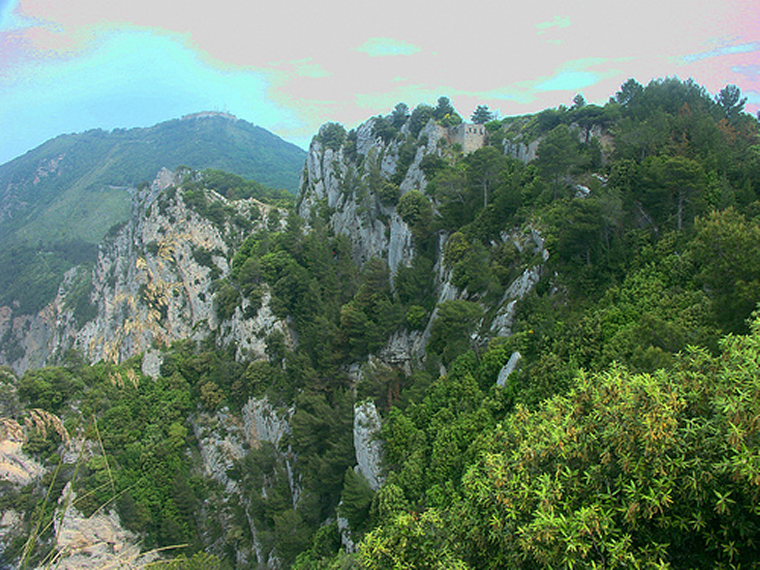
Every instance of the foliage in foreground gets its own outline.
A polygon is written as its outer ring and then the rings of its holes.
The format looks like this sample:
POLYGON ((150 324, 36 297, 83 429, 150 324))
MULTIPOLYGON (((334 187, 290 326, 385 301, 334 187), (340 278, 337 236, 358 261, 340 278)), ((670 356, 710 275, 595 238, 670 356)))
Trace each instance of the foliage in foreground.
MULTIPOLYGON (((366 568, 415 567, 503 568, 508 567, 752 567, 759 557, 760 524, 760 320, 755 318, 750 335, 724 337, 717 358, 695 348, 680 356, 673 370, 638 375, 616 365, 596 374, 579 374, 568 394, 553 397, 532 410, 520 405, 483 433, 461 452, 469 460, 463 469, 427 480, 426 497, 417 496, 417 507, 409 508, 414 480, 402 478, 404 470, 392 474, 388 485, 403 488, 405 499, 397 496, 396 511, 365 537, 359 559, 366 568)), ((472 429, 478 413, 470 411, 455 412, 460 394, 452 393, 448 400, 440 402, 433 416, 446 412, 454 426, 466 417, 472 429)), ((393 455, 410 435, 398 418, 389 432, 389 448, 393 455)), ((419 445, 397 458, 412 462, 419 445)), ((486 399, 479 411, 484 415, 494 404, 486 399)), ((461 377, 440 381, 461 384, 461 377)), ((477 367, 464 373, 465 378, 477 373, 477 367)))

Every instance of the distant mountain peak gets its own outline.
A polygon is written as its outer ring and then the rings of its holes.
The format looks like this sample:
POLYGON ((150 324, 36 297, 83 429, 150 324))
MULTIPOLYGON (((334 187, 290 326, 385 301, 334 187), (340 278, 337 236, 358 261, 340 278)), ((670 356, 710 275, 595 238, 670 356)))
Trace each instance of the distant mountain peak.
POLYGON ((217 117, 223 118, 235 121, 240 120, 239 118, 232 114, 226 112, 212 111, 202 111, 194 113, 185 115, 181 117, 181 120, 188 120, 204 118, 217 117))

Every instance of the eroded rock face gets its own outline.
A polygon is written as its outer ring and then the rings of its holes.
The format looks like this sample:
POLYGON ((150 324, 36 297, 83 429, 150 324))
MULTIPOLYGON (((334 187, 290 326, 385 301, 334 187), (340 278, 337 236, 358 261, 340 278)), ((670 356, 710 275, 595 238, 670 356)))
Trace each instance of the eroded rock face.
POLYGON ((504 145, 504 152, 523 162, 527 163, 536 159, 539 145, 540 145, 540 139, 527 142, 505 140, 504 145))
POLYGON ((144 353, 141 369, 142 373, 147 376, 154 379, 158 378, 160 375, 161 366, 163 363, 163 358, 161 352, 157 350, 149 350, 144 353))
POLYGON ((384 481, 381 468, 382 454, 382 445, 379 439, 379 433, 382 426, 380 418, 374 402, 369 401, 356 404, 354 410, 354 424, 353 431, 355 452, 358 471, 364 476, 373 490, 378 490, 384 481))
POLYGON ((27 455, 22 451, 23 441, 11 439, 0 441, 0 481, 6 481, 19 486, 24 486, 32 482, 43 474, 46 470, 39 463, 27 455))
POLYGON ((278 448, 284 436, 290 433, 290 419, 294 413, 294 409, 280 410, 275 409, 266 398, 250 398, 242 410, 242 415, 247 439, 251 447, 256 448, 260 446, 262 442, 267 442, 278 448))
POLYGON ((239 492, 239 486, 237 482, 229 477, 229 472, 235 467, 235 463, 243 458, 246 452, 243 424, 238 417, 232 414, 225 408, 213 414, 202 413, 192 420, 192 428, 197 441, 202 460, 202 464, 205 475, 220 484, 228 494, 239 492))
MULTIPOLYGON (((14 354, 0 353, 0 364, 9 364, 19 372, 53 363, 70 348, 78 349, 91 363, 101 360, 119 362, 156 346, 165 346, 178 339, 202 340, 221 327, 213 307, 212 281, 229 273, 228 259, 247 234, 265 226, 273 207, 252 199, 231 201, 210 190, 203 191, 207 205, 205 212, 181 190, 181 176, 163 169, 151 186, 135 192, 132 219, 101 244, 95 268, 84 276, 82 268, 74 268, 66 276, 54 301, 37 314, 14 316, 10 307, 0 309, 0 335, 5 335, 16 349, 14 354), (66 300, 82 277, 90 280, 92 285, 89 297, 95 316, 84 324, 66 300), (240 227, 235 220, 247 220, 250 227, 240 227)), ((263 340, 255 335, 280 330, 290 339, 287 326, 272 315, 266 298, 261 311, 245 317, 237 314, 224 328, 219 340, 223 344, 237 342, 239 357, 263 355, 263 340)), ((155 377, 160 367, 153 351, 144 359, 146 375, 155 377)))
MULTIPOLYGON (((259 531, 256 527, 250 492, 245 492, 240 483, 245 474, 240 471, 243 461, 250 452, 265 443, 271 444, 279 460, 284 461, 294 509, 301 494, 300 477, 295 468, 296 457, 291 448, 284 446, 283 438, 291 432, 290 420, 294 412, 293 408, 277 409, 265 398, 250 398, 243 407, 240 414, 233 413, 226 407, 213 413, 203 412, 193 417, 191 422, 193 431, 198 443, 203 474, 218 484, 222 493, 215 497, 212 509, 205 513, 206 518, 216 520, 223 529, 233 528, 240 523, 234 513, 242 506, 248 522, 247 529, 250 547, 242 547, 240 543, 236 543, 236 563, 238 567, 280 568, 280 564, 273 552, 267 552, 262 544, 259 531)), ((266 494, 266 488, 260 491, 266 494)), ((215 545, 221 548, 225 545, 215 545)))
POLYGON ((236 307, 235 311, 229 319, 221 322, 218 328, 218 343, 223 346, 232 345, 236 346, 236 360, 252 360, 266 358, 266 338, 273 332, 281 332, 288 347, 292 348, 294 343, 290 329, 285 321, 274 315, 271 309, 271 292, 265 287, 260 307, 252 316, 246 317, 250 301, 245 298, 240 306, 236 307))
POLYGON ((55 567, 68 570, 114 568, 144 568, 159 558, 156 552, 143 552, 134 534, 123 528, 116 512, 96 513, 87 518, 74 507, 76 496, 68 482, 59 500, 59 507, 54 519, 56 559, 55 567))
POLYGON ((501 387, 505 386, 508 379, 517 368, 522 358, 520 351, 514 351, 511 355, 507 363, 503 366, 498 375, 497 380, 497 385, 501 387))
POLYGON ((308 221, 321 214, 326 206, 328 214, 328 222, 334 231, 350 238, 355 260, 362 264, 375 257, 386 260, 393 275, 400 266, 410 264, 415 252, 410 229, 398 214, 395 207, 381 199, 379 193, 383 185, 393 179, 400 180, 398 185, 400 196, 412 190, 424 190, 428 182, 420 166, 426 155, 440 154, 440 141, 446 139, 448 131, 431 120, 414 140, 417 147, 414 157, 402 174, 400 154, 404 142, 412 137, 406 124, 400 129, 400 137, 387 142, 373 135, 374 119, 370 119, 356 129, 356 158, 347 156, 344 148, 326 148, 317 136, 311 144, 301 184, 302 191, 299 197, 298 214, 308 221))
POLYGON ((490 330, 491 336, 511 336, 518 302, 525 298, 535 287, 541 278, 544 267, 543 263, 549 259, 549 254, 545 247, 544 239, 535 228, 531 228, 528 232, 520 234, 502 236, 511 241, 521 253, 529 252, 536 256, 540 261, 528 267, 510 284, 504 293, 499 303, 499 308, 491 324, 490 330))
POLYGON ((271 444, 284 462, 292 504, 295 509, 301 494, 301 478, 296 465, 296 456, 289 444, 286 448, 283 444, 284 437, 291 433, 291 426, 290 421, 295 411, 294 407, 277 409, 265 398, 251 398, 242 409, 242 416, 245 428, 245 433, 250 446, 255 449, 265 442, 271 444))
MULTIPOLYGON (((231 246, 241 239, 230 223, 216 224, 193 209, 178 190, 171 195, 167 190, 181 182, 164 171, 149 188, 137 196, 133 218, 112 240, 101 247, 93 277, 94 299, 97 306, 97 316, 77 333, 76 345, 92 361, 103 360, 118 362, 148 349, 155 343, 163 345, 182 338, 202 339, 219 325, 214 312, 210 285, 215 276, 226 274, 229 270, 226 260, 231 246)), ((246 216, 256 204, 229 202, 219 195, 209 194, 209 199, 236 210, 239 215, 246 216)))

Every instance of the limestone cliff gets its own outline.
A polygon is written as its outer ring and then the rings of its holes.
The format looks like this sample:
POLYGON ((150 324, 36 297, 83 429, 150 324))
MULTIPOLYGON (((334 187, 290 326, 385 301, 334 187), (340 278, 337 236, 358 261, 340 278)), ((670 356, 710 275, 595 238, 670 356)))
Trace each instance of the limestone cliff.
POLYGON ((331 146, 318 134, 311 143, 301 183, 298 213, 308 221, 326 214, 327 221, 336 233, 348 236, 351 241, 356 262, 363 263, 374 257, 385 259, 394 274, 400 265, 408 265, 415 254, 411 230, 398 214, 395 204, 399 197, 412 190, 423 190, 428 182, 421 167, 423 159, 429 155, 440 155, 447 144, 447 130, 431 120, 415 137, 410 131, 408 123, 401 127, 399 136, 389 141, 375 135, 375 119, 370 119, 356 129, 353 145, 331 146), (397 196, 387 197, 383 194, 386 184, 398 185, 397 196))
MULTIPOLYGON (((425 160, 438 158, 448 162, 461 160, 462 156, 476 151, 486 143, 485 129, 480 125, 478 139, 461 139, 468 128, 465 124, 446 128, 431 118, 415 135, 408 119, 392 137, 381 131, 382 118, 371 118, 343 137, 337 136, 335 124, 325 124, 311 143, 301 182, 297 213, 309 223, 325 222, 335 233, 345 235, 351 240, 355 260, 362 264, 375 257, 387 262, 392 278, 400 268, 410 266, 417 253, 412 230, 398 213, 399 199, 412 190, 426 191, 429 181, 425 173, 425 160)), ((513 268, 514 279, 506 286, 499 301, 487 301, 455 285, 452 269, 444 263, 444 253, 451 233, 438 230, 431 277, 436 302, 425 327, 420 330, 399 329, 390 336, 385 347, 375 356, 388 365, 400 367, 408 372, 422 361, 438 314, 438 304, 448 301, 466 299, 481 302, 486 315, 479 325, 480 332, 475 340, 484 344, 493 336, 510 336, 517 304, 539 283, 548 254, 539 230, 531 225, 506 230, 490 245, 511 244, 518 252, 513 268)), ((536 158, 540 139, 525 139, 524 125, 520 123, 506 132, 497 148, 505 154, 528 163, 536 158)), ((428 195, 435 212, 439 205, 434 196, 428 195)))
MULTIPOLYGON (((3 339, 0 363, 9 364, 18 372, 56 362, 70 349, 78 349, 91 363, 101 360, 119 362, 156 346, 164 346, 178 339, 203 339, 221 326, 213 307, 212 281, 229 273, 229 258, 249 232, 264 227, 273 208, 254 199, 230 201, 210 189, 185 190, 182 181, 192 181, 193 173, 184 170, 175 174, 163 169, 153 183, 134 192, 132 216, 126 224, 112 230, 100 247, 95 268, 77 267, 67 274, 54 301, 36 315, 14 315, 12 308, 3 307, 0 313, 0 335, 3 339)), ((263 343, 252 340, 276 329, 287 334, 287 326, 272 315, 265 295, 259 313, 245 317, 237 315, 224 325, 220 343, 236 342, 254 357, 263 353, 263 343)))

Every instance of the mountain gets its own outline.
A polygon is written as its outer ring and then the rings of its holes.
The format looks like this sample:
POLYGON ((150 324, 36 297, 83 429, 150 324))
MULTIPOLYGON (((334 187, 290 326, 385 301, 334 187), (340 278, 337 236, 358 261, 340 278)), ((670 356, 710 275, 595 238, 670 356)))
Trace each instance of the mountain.
MULTIPOLYGON (((23 312, 35 312, 52 299, 64 272, 74 265, 95 259, 96 246, 110 228, 127 220, 131 210, 131 196, 138 186, 152 180, 162 168, 176 169, 180 164, 197 169, 220 169, 254 180, 258 183, 295 192, 305 157, 302 150, 261 128, 229 115, 218 113, 199 113, 146 128, 119 129, 109 132, 94 130, 79 134, 60 136, 0 167, 0 263, 5 269, 0 280, 0 305, 13 305, 23 312)), ((251 183, 229 179, 229 183, 251 190, 251 183)), ((256 191, 260 195, 275 195, 261 187, 256 191)))
POLYGON ((0 457, 6 482, 0 489, 0 563, 75 568, 148 564, 158 553, 176 559, 168 567, 350 568, 669 567, 752 567, 757 561, 760 356, 760 122, 689 82, 666 78, 643 86, 631 80, 604 106, 578 104, 479 125, 464 124, 445 101, 370 119, 352 131, 330 122, 313 137, 296 204, 233 195, 229 176, 207 176, 187 168, 164 172, 132 194, 131 216, 101 240, 95 264, 73 266, 43 310, 25 314, 7 305, 0 313, 0 457))
POLYGON ((0 239, 4 242, 45 243, 81 240, 96 244, 113 224, 124 221, 129 215, 130 201, 127 190, 152 179, 161 168, 176 169, 180 164, 199 169, 211 168, 225 170, 273 187, 296 191, 305 152, 262 128, 222 113, 199 113, 146 128, 118 129, 111 131, 93 130, 78 134, 63 135, 49 141, 0 167, 0 239))

